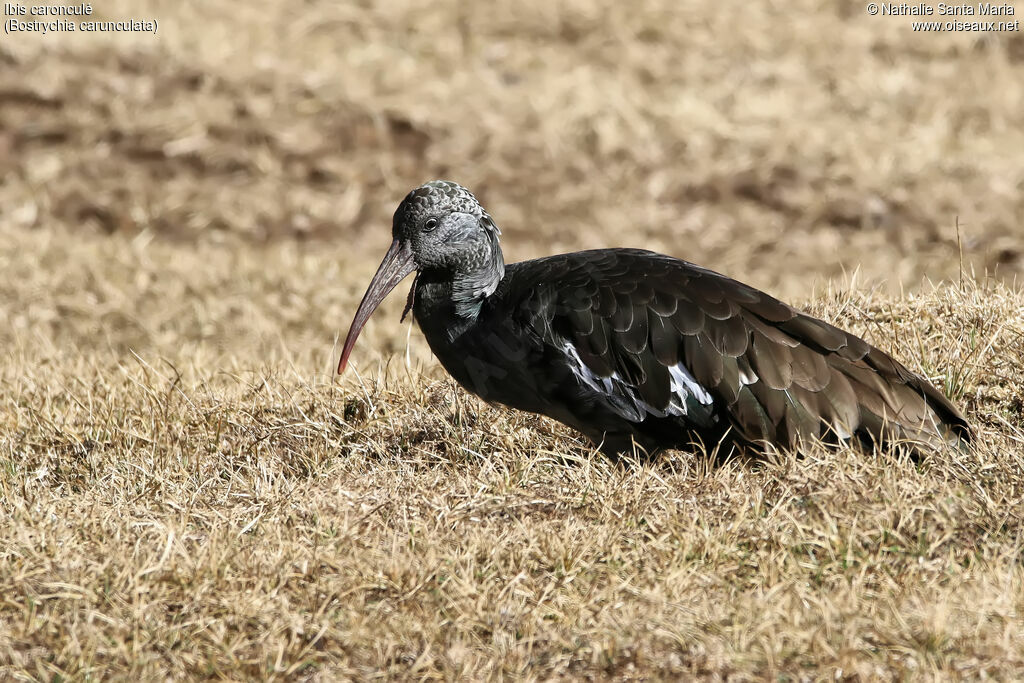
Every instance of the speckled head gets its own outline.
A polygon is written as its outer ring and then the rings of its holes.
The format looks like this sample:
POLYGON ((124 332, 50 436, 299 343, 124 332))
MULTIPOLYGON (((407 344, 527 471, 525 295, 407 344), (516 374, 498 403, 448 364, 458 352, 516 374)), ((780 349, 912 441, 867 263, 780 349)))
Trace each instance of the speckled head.
POLYGON ((393 219, 393 239, 412 239, 416 232, 429 232, 435 229, 436 225, 426 223, 432 218, 438 221, 451 214, 461 214, 474 217, 485 228, 500 234, 499 230, 489 215, 476 198, 469 190, 455 182, 443 180, 435 180, 424 184, 410 192, 398 206, 393 219))
POLYGON ((342 373, 359 332, 379 304, 398 283, 414 270, 427 271, 435 281, 449 282, 448 294, 455 309, 462 315, 475 315, 480 309, 482 300, 493 293, 504 274, 504 262, 498 239, 500 230, 470 191, 455 182, 435 180, 418 187, 405 197, 394 214, 392 245, 370 283, 347 335, 338 371, 342 373))

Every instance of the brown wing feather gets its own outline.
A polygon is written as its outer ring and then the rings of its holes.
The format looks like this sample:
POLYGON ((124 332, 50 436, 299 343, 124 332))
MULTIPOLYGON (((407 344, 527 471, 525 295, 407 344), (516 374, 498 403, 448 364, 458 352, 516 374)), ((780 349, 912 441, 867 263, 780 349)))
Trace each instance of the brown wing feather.
POLYGON ((616 379, 617 401, 630 400, 651 410, 664 411, 672 400, 669 369, 679 363, 714 400, 714 408, 746 441, 793 445, 804 439, 820 437, 883 442, 905 438, 935 446, 969 440, 972 434, 962 415, 934 386, 860 338, 807 315, 755 289, 698 266, 666 256, 635 250, 597 250, 515 264, 535 271, 519 273, 519 281, 543 282, 552 318, 549 328, 574 344, 584 365, 597 377, 616 379))

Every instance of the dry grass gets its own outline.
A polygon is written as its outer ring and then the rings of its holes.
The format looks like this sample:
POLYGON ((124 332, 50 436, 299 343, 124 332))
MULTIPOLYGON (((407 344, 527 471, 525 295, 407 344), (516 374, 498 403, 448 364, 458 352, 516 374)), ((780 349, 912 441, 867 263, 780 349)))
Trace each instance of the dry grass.
POLYGON ((456 4, 208 3, 197 5, 112 1, 99 8, 108 16, 158 16, 160 36, 13 38, 0 47, 0 434, 0 678, 491 678, 616 677, 848 678, 1015 677, 1024 665, 1024 296, 1010 281, 1022 267, 1024 44, 1019 36, 914 35, 901 19, 868 19, 857 4, 677 6, 673 3, 520 3, 500 13, 456 4), (955 396, 979 431, 979 447, 971 454, 937 453, 918 465, 897 454, 813 451, 713 465, 700 455, 673 453, 652 464, 612 464, 559 424, 482 404, 457 389, 432 360, 420 335, 397 322, 404 296, 387 302, 359 341, 351 377, 333 378, 337 341, 386 243, 390 212, 409 187, 441 175, 477 188, 502 228, 511 259, 610 244, 646 246, 683 256, 771 289, 891 351, 955 396))

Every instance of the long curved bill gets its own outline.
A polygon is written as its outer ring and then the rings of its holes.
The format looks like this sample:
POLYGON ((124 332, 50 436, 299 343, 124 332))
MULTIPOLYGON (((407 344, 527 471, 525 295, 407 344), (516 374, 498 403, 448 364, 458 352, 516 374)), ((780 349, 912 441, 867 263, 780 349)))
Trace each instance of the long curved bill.
POLYGON ((379 305, 395 286, 415 269, 412 253, 407 243, 394 240, 368 287, 353 320, 345 341, 337 373, 342 374, 360 331, 379 305))

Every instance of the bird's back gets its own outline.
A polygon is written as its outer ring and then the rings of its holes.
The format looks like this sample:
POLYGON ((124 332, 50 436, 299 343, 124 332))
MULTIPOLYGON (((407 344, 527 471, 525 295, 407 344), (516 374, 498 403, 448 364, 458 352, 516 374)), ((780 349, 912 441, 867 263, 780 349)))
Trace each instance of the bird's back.
POLYGON ((488 400, 548 415, 575 427, 610 450, 625 450, 634 441, 648 450, 686 446, 696 441, 711 447, 724 437, 742 442, 794 445, 804 439, 874 442, 908 440, 933 446, 968 441, 971 432, 960 412, 928 382, 862 339, 800 312, 758 290, 688 262, 642 250, 608 249, 572 253, 510 264, 496 292, 483 305, 478 322, 446 350, 442 362, 463 385, 488 400))

